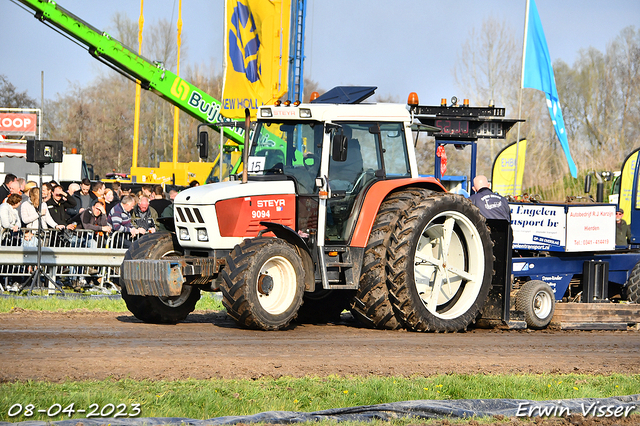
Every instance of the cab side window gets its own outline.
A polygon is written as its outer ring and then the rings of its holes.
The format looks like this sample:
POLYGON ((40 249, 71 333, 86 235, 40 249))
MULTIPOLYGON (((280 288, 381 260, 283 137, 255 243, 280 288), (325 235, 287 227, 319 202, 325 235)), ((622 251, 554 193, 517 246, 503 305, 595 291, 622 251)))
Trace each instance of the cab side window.
POLYGON ((402 123, 381 123, 380 128, 386 175, 388 177, 406 177, 410 176, 410 169, 406 145, 404 129, 402 123))

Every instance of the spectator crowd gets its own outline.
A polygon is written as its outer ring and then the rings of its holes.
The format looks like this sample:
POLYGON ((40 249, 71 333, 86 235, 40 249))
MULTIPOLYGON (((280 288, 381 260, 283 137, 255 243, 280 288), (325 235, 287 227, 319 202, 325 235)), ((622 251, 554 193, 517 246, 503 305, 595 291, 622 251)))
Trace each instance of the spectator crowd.
MULTIPOLYGON (((159 217, 173 216, 172 201, 178 191, 166 195, 161 185, 142 185, 141 190, 135 194, 131 194, 131 189, 114 182, 109 189, 102 181, 92 182, 88 179, 84 179, 79 183, 71 183, 66 190, 55 181, 44 183, 40 189, 35 181, 26 181, 11 174, 7 174, 0 189, 0 223, 3 238, 18 241, 23 245, 32 245, 37 241, 34 236, 40 222, 42 229, 55 229, 63 232, 67 239, 73 239, 73 231, 79 229, 90 230, 101 236, 107 236, 114 232, 121 232, 127 236, 123 240, 126 248, 133 237, 155 231, 164 227, 158 221, 159 217)), ((87 246, 91 242, 85 241, 81 246, 87 246)))

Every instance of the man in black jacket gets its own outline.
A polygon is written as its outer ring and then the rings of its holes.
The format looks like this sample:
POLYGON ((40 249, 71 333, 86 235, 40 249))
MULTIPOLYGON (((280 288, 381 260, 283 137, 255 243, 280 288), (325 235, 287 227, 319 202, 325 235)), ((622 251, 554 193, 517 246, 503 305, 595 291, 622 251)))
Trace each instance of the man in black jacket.
POLYGON ((76 206, 76 200, 72 197, 65 193, 61 186, 56 186, 53 190, 52 197, 46 202, 51 216, 57 224, 66 226, 69 229, 74 229, 76 225, 72 224, 66 225, 69 218, 66 212, 66 208, 72 208, 76 206))
POLYGON ((160 215, 168 206, 172 205, 172 201, 164 198, 164 192, 162 186, 156 185, 154 188, 154 190, 149 202, 151 208, 152 208, 160 215))
POLYGON ((92 182, 87 178, 83 178, 80 185, 80 190, 74 192, 73 197, 76 202, 77 208, 76 206, 77 213, 81 213, 85 210, 89 208, 98 197, 92 190, 92 182))
POLYGON ((511 222, 510 208, 507 200, 502 196, 491 191, 487 178, 483 175, 479 175, 474 178, 472 189, 477 192, 470 197, 471 202, 478 207, 483 215, 489 219, 502 219, 511 222))
POLYGON ((4 184, 0 187, 0 203, 2 203, 5 199, 11 192, 9 188, 9 184, 15 181, 17 181, 17 176, 13 174, 9 173, 5 176, 4 184))

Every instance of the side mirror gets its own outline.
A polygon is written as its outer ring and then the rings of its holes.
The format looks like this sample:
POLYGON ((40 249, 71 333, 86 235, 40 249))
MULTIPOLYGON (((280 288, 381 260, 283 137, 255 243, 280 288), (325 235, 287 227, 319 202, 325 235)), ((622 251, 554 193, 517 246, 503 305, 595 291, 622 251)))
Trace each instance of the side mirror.
POLYGON ((584 193, 588 193, 590 192, 591 182, 592 177, 591 174, 587 174, 585 178, 585 180, 584 193))
POLYGON ((209 146, 208 139, 208 135, 207 131, 203 131, 199 133, 198 141, 199 155, 200 158, 206 161, 208 157, 208 150, 209 146))
POLYGON ((345 135, 340 134, 333 137, 332 145, 332 159, 338 162, 342 162, 346 161, 347 157, 348 139, 345 135))

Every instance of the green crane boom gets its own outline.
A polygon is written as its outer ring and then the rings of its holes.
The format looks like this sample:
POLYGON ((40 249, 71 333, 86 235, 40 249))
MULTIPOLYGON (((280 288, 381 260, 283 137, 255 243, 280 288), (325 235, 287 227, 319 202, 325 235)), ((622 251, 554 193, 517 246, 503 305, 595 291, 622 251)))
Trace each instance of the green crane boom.
MULTIPOLYGON (((188 114, 202 122, 211 124, 230 120, 220 115, 221 103, 210 95, 168 70, 160 63, 147 60, 108 34, 97 29, 50 0, 16 0, 34 12, 37 19, 56 28, 60 31, 86 46, 92 56, 107 65, 124 75, 138 81, 142 88, 150 90, 188 114)), ((243 145, 244 139, 244 129, 237 127, 224 127, 224 135, 238 144, 243 145)), ((212 125, 215 130, 222 131, 222 129, 212 125)))

